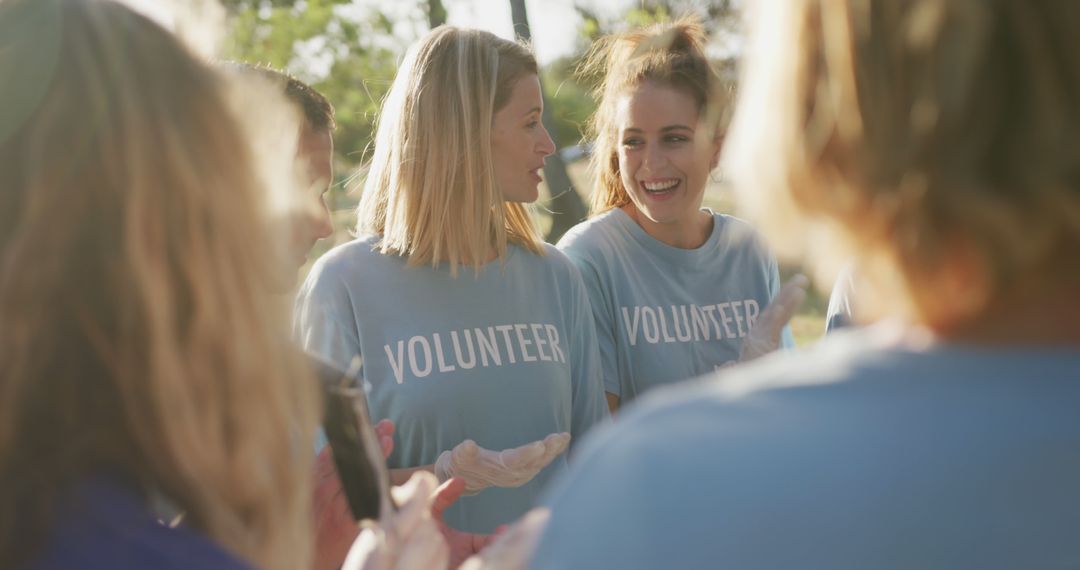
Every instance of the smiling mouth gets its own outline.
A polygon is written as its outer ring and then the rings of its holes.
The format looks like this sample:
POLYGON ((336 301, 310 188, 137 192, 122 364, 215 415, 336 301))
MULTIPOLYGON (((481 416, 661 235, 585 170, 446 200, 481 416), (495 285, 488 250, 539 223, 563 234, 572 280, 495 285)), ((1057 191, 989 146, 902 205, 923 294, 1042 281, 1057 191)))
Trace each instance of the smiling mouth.
POLYGON ((647 194, 664 194, 672 191, 682 182, 676 178, 671 179, 650 181, 646 182, 641 182, 641 187, 645 190, 647 194))

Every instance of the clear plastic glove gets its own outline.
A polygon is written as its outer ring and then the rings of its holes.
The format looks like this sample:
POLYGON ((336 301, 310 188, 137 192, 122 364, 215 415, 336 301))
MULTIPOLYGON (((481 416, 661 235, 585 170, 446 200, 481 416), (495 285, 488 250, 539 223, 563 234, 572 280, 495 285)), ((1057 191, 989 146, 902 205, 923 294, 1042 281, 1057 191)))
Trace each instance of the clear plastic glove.
POLYGON ((476 556, 468 558, 459 570, 526 570, 549 519, 550 513, 547 509, 539 508, 529 512, 518 522, 496 537, 495 541, 476 556))
POLYGON ((480 447, 472 440, 467 440, 448 451, 444 451, 438 458, 433 468, 440 482, 456 477, 463 479, 466 485, 464 495, 473 495, 488 487, 518 487, 528 482, 541 470, 566 449, 571 438, 570 433, 557 433, 549 435, 542 440, 533 442, 520 447, 499 451, 488 450, 480 447))
POLYGON ((367 524, 354 543, 342 568, 346 570, 422 570, 446 568, 449 560, 449 549, 432 514, 432 506, 435 499, 436 479, 429 473, 421 471, 414 474, 406 484, 391 490, 399 510, 386 516, 377 524, 367 524))
POLYGON ((787 325, 806 297, 806 289, 810 282, 804 275, 798 274, 785 283, 776 296, 756 319, 752 328, 744 339, 740 352, 739 362, 745 362, 762 356, 779 348, 783 329, 787 325))

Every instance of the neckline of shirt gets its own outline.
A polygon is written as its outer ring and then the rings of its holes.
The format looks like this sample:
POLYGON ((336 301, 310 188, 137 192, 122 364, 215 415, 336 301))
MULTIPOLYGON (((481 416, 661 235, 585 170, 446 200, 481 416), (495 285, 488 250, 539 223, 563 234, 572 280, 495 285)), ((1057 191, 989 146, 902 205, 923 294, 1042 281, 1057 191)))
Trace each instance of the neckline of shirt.
POLYGON ((702 266, 701 262, 712 256, 723 232, 723 216, 706 207, 702 207, 701 211, 713 217, 713 224, 710 235, 702 245, 693 249, 678 248, 667 244, 648 234, 642 227, 620 208, 612 209, 612 215, 617 225, 625 230, 632 238, 646 249, 666 260, 698 270, 708 268, 702 266))

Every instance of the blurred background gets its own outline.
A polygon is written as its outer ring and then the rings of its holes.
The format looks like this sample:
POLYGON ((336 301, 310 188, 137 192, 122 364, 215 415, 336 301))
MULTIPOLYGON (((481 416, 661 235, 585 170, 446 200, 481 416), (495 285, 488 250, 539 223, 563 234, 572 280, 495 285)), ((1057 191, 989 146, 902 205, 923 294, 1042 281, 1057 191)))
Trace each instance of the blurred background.
MULTIPOLYGON (((485 29, 507 38, 515 36, 530 41, 539 61, 546 105, 544 121, 560 151, 547 160, 541 198, 534 209, 535 221, 552 244, 570 227, 585 216, 591 184, 588 170, 589 144, 583 137, 583 125, 596 106, 590 92, 597 78, 577 76, 576 69, 591 42, 602 35, 695 12, 703 18, 711 38, 709 53, 724 78, 734 82, 742 44, 738 0, 221 0, 227 11, 225 51, 230 59, 265 64, 287 71, 324 93, 336 108, 338 127, 335 137, 336 180, 327 199, 334 214, 336 235, 320 243, 312 259, 336 244, 351 239, 358 188, 362 183, 379 104, 391 84, 406 48, 430 29, 443 23, 485 29)), ((791 325, 800 346, 814 342, 823 334, 828 292, 813 291, 791 325)), ((737 214, 739 209, 719 172, 706 192, 705 204, 719 212, 737 214)), ((802 268, 785 264, 780 271, 785 278, 802 268)))

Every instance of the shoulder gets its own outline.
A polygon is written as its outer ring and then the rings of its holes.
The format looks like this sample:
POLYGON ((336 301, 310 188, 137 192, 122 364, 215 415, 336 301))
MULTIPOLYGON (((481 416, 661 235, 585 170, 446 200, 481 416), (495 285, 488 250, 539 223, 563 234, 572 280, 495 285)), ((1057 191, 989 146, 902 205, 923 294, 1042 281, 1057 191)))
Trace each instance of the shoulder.
POLYGON ((885 369, 891 362, 893 353, 858 335, 837 335, 829 340, 798 353, 777 353, 731 369, 722 369, 711 375, 648 393, 620 411, 619 420, 590 437, 574 469, 579 475, 587 471, 613 474, 624 470, 626 462, 644 462, 632 467, 654 472, 659 469, 685 469, 686 464, 717 457, 716 453, 735 454, 753 450, 746 446, 759 438, 788 432, 800 438, 815 425, 844 422, 846 406, 866 395, 867 390, 853 389, 866 378, 874 376, 870 369, 885 369))
POLYGON ((90 569, 143 568, 173 569, 198 568, 213 570, 247 570, 251 567, 202 534, 183 526, 171 528, 159 523, 128 489, 108 482, 94 481, 83 485, 56 518, 61 521, 54 530, 41 555, 30 567, 39 570, 77 567, 90 569))
POLYGON ((626 242, 626 236, 619 217, 622 213, 618 210, 611 210, 578 224, 572 228, 559 240, 557 247, 574 259, 600 256, 610 251, 612 247, 626 242))
POLYGON ((740 248, 771 257, 765 238, 751 223, 741 218, 727 214, 713 213, 715 228, 719 235, 719 242, 723 248, 740 248))
POLYGON ((329 277, 363 270, 372 264, 379 262, 381 258, 394 257, 381 254, 377 249, 379 242, 378 236, 369 235, 359 237, 348 242, 335 246, 323 255, 313 264, 310 274, 329 277))
MULTIPOLYGON (((663 542, 687 567, 709 566, 716 551, 687 534, 684 529, 710 525, 720 533, 735 532, 742 522, 719 515, 723 507, 731 517, 758 516, 752 506, 770 501, 771 493, 788 482, 770 480, 791 471, 785 461, 807 453, 801 442, 814 436, 803 434, 815 411, 800 412, 799 401, 813 408, 813 399, 804 396, 818 388, 845 384, 847 379, 803 358, 770 358, 746 367, 648 393, 620 411, 618 420, 588 435, 569 470, 547 495, 553 516, 537 551, 537 568, 586 568, 602 564, 630 568, 659 567, 665 561, 654 545, 663 542), (582 528, 605 527, 601 535, 582 535, 582 528)), ((848 358, 838 354, 825 356, 827 361, 848 358)))
POLYGON ((362 236, 349 242, 336 246, 316 260, 298 292, 297 299, 319 298, 323 299, 352 297, 351 292, 361 286, 370 286, 369 277, 391 274, 395 268, 403 266, 404 262, 396 256, 383 254, 377 250, 379 241, 377 236, 362 236))
POLYGON ((542 254, 538 255, 517 246, 513 247, 510 261, 506 264, 509 271, 518 269, 537 274, 548 274, 556 278, 561 282, 567 280, 572 281, 581 280, 577 268, 573 261, 562 251, 555 246, 547 243, 541 243, 542 254))

